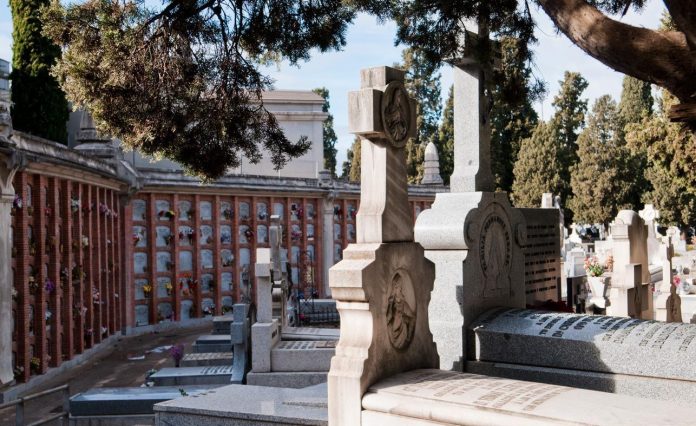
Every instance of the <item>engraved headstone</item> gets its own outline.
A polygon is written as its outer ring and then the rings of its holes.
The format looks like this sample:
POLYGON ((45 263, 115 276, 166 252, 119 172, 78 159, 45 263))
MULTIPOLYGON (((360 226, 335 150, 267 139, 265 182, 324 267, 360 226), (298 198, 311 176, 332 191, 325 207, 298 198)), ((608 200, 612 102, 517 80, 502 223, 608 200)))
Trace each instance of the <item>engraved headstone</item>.
POLYGON ((135 247, 140 248, 147 247, 147 231, 145 227, 141 226, 133 226, 133 235, 135 243, 135 247))
POLYGON ((221 244, 232 244, 232 232, 231 227, 227 225, 224 225, 220 227, 220 240, 221 244))
POLYGON ((213 252, 210 250, 202 250, 200 251, 200 255, 201 267, 204 269, 212 269, 214 265, 213 252))
POLYGON ((200 227, 200 244, 204 245, 213 243, 213 232, 212 227, 207 225, 204 225, 200 227))
POLYGON ((222 291, 228 291, 232 290, 233 277, 232 273, 228 272, 223 272, 221 275, 221 287, 222 291))
POLYGON ((188 251, 180 251, 179 254, 179 270, 182 271, 191 271, 193 268, 193 263, 192 252, 188 251))
POLYGON ((157 263, 156 268, 157 272, 167 272, 171 270, 172 263, 171 262, 171 253, 167 252, 157 252, 156 257, 156 261, 157 263))
POLYGON ((240 215, 240 219, 244 220, 248 220, 250 217, 250 208, 249 204, 245 202, 241 202, 239 205, 240 215))
POLYGON ((208 221, 212 220, 212 203, 211 203, 207 201, 203 201, 199 203, 200 216, 201 220, 208 221))
POLYGON ((185 299, 181 301, 180 310, 180 317, 182 320, 186 320, 191 319, 191 311, 193 307, 193 301, 185 299))
POLYGON ((264 203, 257 203, 257 216, 258 220, 267 220, 268 218, 268 209, 266 204, 264 203))
POLYGON ((143 200, 132 200, 132 219, 135 221, 144 221, 146 216, 146 202, 143 200))
POLYGON ((191 202, 187 201, 183 200, 185 201, 179 201, 178 206, 179 220, 187 221, 192 219, 190 215, 191 209, 191 202))
POLYGON ((170 220, 170 216, 166 213, 170 211, 170 205, 169 201, 163 200, 156 200, 155 205, 155 209, 159 218, 159 220, 170 220))
POLYGON ((147 305, 136 305, 135 310, 135 316, 136 326, 143 326, 149 324, 149 309, 147 305))
POLYGON ((156 226, 156 247, 164 247, 168 245, 168 239, 171 235, 171 231, 169 227, 161 226, 156 226))
MULTIPOLYGON (((470 328, 479 343, 471 350, 470 359, 490 363, 503 363, 589 372, 617 374, 692 382, 690 394, 696 395, 696 371, 683 366, 696 363, 696 324, 668 323, 620 317, 558 313, 530 310, 497 308, 482 315, 470 328)), ((466 369, 476 372, 475 364, 470 362, 466 369)), ((659 398, 651 392, 653 397, 659 398)))
POLYGON ((258 225, 257 228, 257 241, 259 244, 263 244, 267 243, 268 234, 267 227, 264 225, 258 225))
POLYGON ((146 272, 147 270, 147 254, 138 252, 139 253, 134 253, 134 272, 137 274, 141 274, 146 272))

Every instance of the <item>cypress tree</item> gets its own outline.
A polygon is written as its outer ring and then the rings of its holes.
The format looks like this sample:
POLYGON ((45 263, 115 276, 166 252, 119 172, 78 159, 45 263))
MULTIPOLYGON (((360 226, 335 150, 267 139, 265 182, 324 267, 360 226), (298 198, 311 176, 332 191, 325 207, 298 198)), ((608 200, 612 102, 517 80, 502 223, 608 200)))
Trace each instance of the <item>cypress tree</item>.
POLYGON ((453 86, 450 86, 447 99, 443 113, 443 118, 438 130, 438 134, 435 140, 435 144, 438 150, 440 170, 440 173, 445 185, 449 185, 451 174, 452 176, 454 165, 454 101, 453 86))
MULTIPOLYGON (((579 73, 566 71, 559 91, 552 104, 555 108, 555 112, 549 124, 553 127, 557 136, 558 154, 560 169, 560 177, 564 184, 560 193, 561 199, 566 206, 571 196, 570 182, 571 178, 571 168, 578 161, 576 140, 580 131, 585 123, 585 116, 588 101, 580 97, 589 84, 579 73)), ((573 214, 572 209, 566 208, 566 219, 572 221, 573 214)))
POLYGON ((555 127, 544 122, 540 122, 534 131, 531 137, 523 140, 520 149, 519 155, 514 167, 514 181, 512 186, 513 192, 512 198, 516 207, 539 207, 542 194, 546 192, 551 192, 555 194, 566 192, 566 184, 561 177, 561 165, 559 159, 558 133, 555 127))
POLYGON ((41 7, 50 4, 49 0, 10 0, 13 22, 13 69, 11 74, 12 86, 12 119, 14 128, 38 136, 65 144, 67 143, 67 130, 66 125, 69 114, 66 98, 57 81, 51 74, 51 68, 60 56, 60 48, 42 34, 42 24, 40 18, 41 7))
POLYGON ((540 98, 544 91, 544 85, 533 79, 530 66, 524 53, 526 46, 518 39, 511 37, 501 37, 500 42, 502 56, 501 60, 502 64, 494 79, 493 89, 491 94, 493 101, 490 117, 491 125, 491 165, 497 189, 506 192, 510 192, 514 178, 513 173, 514 164, 517 159, 522 139, 530 137, 538 122, 538 117, 531 103, 540 98))
POLYGON ((630 199, 632 175, 628 174, 629 153, 620 136, 621 121, 616 103, 609 95, 604 95, 596 100, 586 128, 582 132, 577 140, 579 162, 572 167, 571 183, 573 195, 568 204, 574 213, 575 220, 584 223, 598 223, 609 224, 620 210, 631 207, 630 199))
POLYGON ((360 138, 356 136, 352 145, 351 150, 352 154, 351 159, 351 163, 349 175, 349 180, 352 182, 360 182, 361 178, 361 142, 360 138))
POLYGON ((329 91, 325 87, 313 89, 313 92, 319 95, 325 100, 321 110, 329 115, 323 123, 323 147, 324 163, 323 165, 326 170, 330 171, 332 176, 336 177, 336 157, 337 151, 335 147, 337 141, 337 137, 333 128, 334 118, 329 112, 330 107, 329 98, 329 91))

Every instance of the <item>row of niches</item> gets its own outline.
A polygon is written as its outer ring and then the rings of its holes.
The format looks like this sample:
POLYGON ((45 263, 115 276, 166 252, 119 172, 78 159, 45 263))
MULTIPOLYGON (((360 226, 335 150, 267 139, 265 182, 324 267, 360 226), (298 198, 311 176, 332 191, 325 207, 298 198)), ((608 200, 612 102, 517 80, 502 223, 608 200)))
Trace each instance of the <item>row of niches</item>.
MULTIPOLYGON (((178 201, 175 211, 168 200, 156 200, 154 216, 159 220, 169 221, 177 218, 181 221, 188 221, 193 220, 195 212, 192 203, 186 200, 178 201)), ((306 212, 300 202, 294 202, 289 205, 290 221, 314 220, 316 216, 316 206, 312 203, 306 203, 306 212)), ((137 221, 147 221, 147 202, 143 200, 132 200, 132 220, 137 221)), ((221 201, 219 211, 219 219, 225 221, 232 221, 236 217, 232 203, 221 201)), ((198 205, 200 219, 204 221, 213 221, 213 204, 208 201, 201 201, 198 205)), ((268 204, 259 201, 256 205, 256 220, 266 221, 270 219, 268 204)), ((239 221, 248 221, 252 219, 251 204, 246 202, 239 202, 239 221)), ((284 219, 285 203, 273 203, 273 214, 284 219)))
MULTIPOLYGON (((70 209, 72 214, 78 214, 80 211, 85 216, 93 212, 105 217, 114 219, 118 218, 118 212, 108 204, 103 202, 87 204, 77 195, 71 195, 70 202, 70 209)), ((22 197, 20 194, 15 194, 11 209, 11 215, 16 215, 20 212, 25 212, 29 216, 34 216, 34 209, 32 204, 33 192, 33 185, 27 184, 25 188, 26 197, 22 197)), ((48 199, 48 186, 42 188, 44 200, 46 200, 46 205, 42 213, 47 217, 53 216, 54 214, 60 217, 60 210, 56 210, 51 204, 48 199)), ((62 190, 58 188, 58 200, 63 200, 62 190)))
MULTIPOLYGON (((301 264, 314 264, 315 260, 315 247, 312 245, 308 245, 303 253, 301 246, 292 246, 290 250, 290 255, 289 262, 294 265, 301 264)), ((160 251, 155 254, 156 263, 155 268, 156 273, 167 273, 173 271, 175 266, 172 259, 172 253, 163 251, 160 251)), ((193 251, 180 251, 178 261, 178 272, 189 272, 193 271, 193 251)), ((148 254, 144 252, 137 252, 133 254, 134 258, 134 274, 146 274, 148 271, 148 254)), ((213 251, 208 249, 199 250, 199 263, 202 270, 215 268, 215 259, 213 251)), ((224 249, 219 252, 220 266, 224 268, 230 267, 234 267, 236 258, 232 250, 228 249, 224 249)), ((239 263, 242 268, 250 266, 251 260, 251 250, 247 248, 240 248, 238 252, 239 256, 239 263)))
MULTIPOLYGON (((178 227, 178 232, 176 236, 168 226, 156 226, 155 231, 155 247, 170 247, 177 239, 180 246, 193 246, 197 238, 200 245, 212 245, 217 237, 221 245, 231 245, 234 241, 233 225, 221 225, 217 236, 213 227, 208 225, 201 225, 198 232, 191 226, 182 225, 178 227)), ((237 226, 237 236, 239 244, 269 244, 269 233, 268 226, 260 224, 254 229, 246 225, 237 226)), ((311 224, 305 224, 306 232, 303 232, 302 225, 293 223, 290 227, 290 236, 292 241, 301 241, 305 236, 308 241, 313 241, 315 237, 315 226, 311 224)), ((135 225, 133 229, 132 241, 136 248, 144 248, 148 247, 147 234, 147 227, 135 225)), ((283 241, 286 241, 287 235, 284 230, 283 235, 283 241)))
MULTIPOLYGON (((28 294, 23 294, 23 299, 26 303, 31 296, 38 297, 41 292, 45 293, 44 298, 49 299, 55 294, 62 295, 67 285, 73 285, 73 298, 78 304, 81 282, 80 280, 84 281, 86 287, 88 275, 85 270, 75 262, 73 262, 71 271, 66 267, 59 267, 59 278, 56 282, 49 277, 49 264, 43 264, 43 277, 45 277, 43 282, 39 282, 38 275, 38 268, 32 264, 28 265, 25 276, 27 281, 28 294)), ((17 282, 15 267, 11 269, 13 283, 12 292, 12 297, 14 302, 20 302, 20 292, 17 288, 22 288, 21 283, 17 282)), ((92 288, 92 302, 96 305, 103 304, 98 290, 94 285, 92 288)), ((103 271, 109 274, 117 272, 118 266, 113 263, 113 261, 109 261, 103 271)), ((118 298, 118 291, 114 291, 114 297, 118 298)))
MULTIPOLYGON (((63 253, 65 248, 60 238, 62 234, 62 226, 58 225, 56 235, 51 235, 48 231, 48 226, 45 227, 44 254, 49 254, 57 247, 59 253, 63 253)), ((29 225, 26 227, 27 247, 29 256, 36 256, 41 254, 37 252, 37 240, 33 226, 29 225)), ((91 241, 88 236, 83 235, 72 239, 71 246, 74 253, 81 249, 85 250, 89 249, 91 241)), ((13 258, 16 257, 19 249, 17 244, 13 244, 11 253, 13 258)), ((18 241, 15 237, 15 228, 11 226, 12 241, 18 241)), ((108 238, 103 241, 106 246, 112 246, 112 241, 108 238)))
MULTIPOLYGON (((156 305, 156 318, 157 322, 179 321, 183 321, 203 316, 211 316, 217 313, 215 302, 212 298, 203 298, 198 311, 193 301, 187 299, 181 301, 179 315, 176 316, 171 302, 161 302, 156 305)), ((140 304, 135 306, 135 326, 144 326, 150 324, 150 306, 145 304, 140 304)), ((234 299, 230 296, 224 296, 221 300, 221 306, 218 313, 223 314, 231 312, 234 304, 234 299)))
MULTIPOLYGON (((199 292, 213 294, 219 291, 226 293, 234 291, 234 281, 232 272, 222 272, 220 282, 215 280, 213 274, 205 274, 201 275, 200 282, 192 278, 190 274, 183 274, 174 282, 168 277, 157 277, 155 287, 147 279, 135 279, 135 300, 146 300, 152 298, 154 294, 157 299, 162 299, 172 297, 176 291, 181 298, 191 297, 199 292)), ((242 271, 240 275, 245 275, 242 277, 248 279, 248 271, 242 271)))

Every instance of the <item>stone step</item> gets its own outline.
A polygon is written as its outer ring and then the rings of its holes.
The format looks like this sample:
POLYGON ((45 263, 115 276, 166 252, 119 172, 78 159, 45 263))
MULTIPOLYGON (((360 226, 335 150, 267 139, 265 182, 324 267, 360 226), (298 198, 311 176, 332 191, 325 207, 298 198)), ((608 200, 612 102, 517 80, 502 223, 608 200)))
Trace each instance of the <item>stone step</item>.
POLYGON ((217 366, 232 365, 233 359, 233 352, 205 352, 203 353, 190 353, 185 355, 181 362, 181 367, 210 366, 217 366))
POLYGON ((232 365, 227 366, 209 366, 191 367, 169 368, 164 368, 149 377, 148 380, 154 382, 155 386, 172 386, 197 385, 230 384, 232 373, 232 365))
POLYGON ((271 370, 275 372, 328 372, 330 368, 331 359, 335 353, 335 348, 338 341, 281 341, 271 350, 271 370))
POLYGON ((340 330, 337 328, 324 328, 302 327, 288 327, 282 331, 282 340, 295 341, 337 341, 340 336, 340 330))
POLYGON ((231 337, 229 334, 225 335, 218 335, 212 334, 210 335, 203 335, 198 337, 193 345, 193 349, 195 353, 216 352, 228 352, 232 351, 231 337))
POLYGON ((328 372, 279 372, 259 373, 249 372, 247 375, 247 385, 261 386, 298 389, 323 383, 327 381, 328 372))

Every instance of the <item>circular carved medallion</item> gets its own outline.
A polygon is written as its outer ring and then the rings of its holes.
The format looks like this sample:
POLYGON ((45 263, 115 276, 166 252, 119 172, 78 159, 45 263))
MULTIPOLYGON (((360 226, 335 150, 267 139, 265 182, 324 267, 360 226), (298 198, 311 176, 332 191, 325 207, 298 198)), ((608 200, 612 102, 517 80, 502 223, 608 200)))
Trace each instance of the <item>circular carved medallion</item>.
POLYGON ((409 130, 411 126, 411 109, 407 92, 402 83, 394 81, 388 84, 382 96, 381 105, 382 123, 385 134, 391 145, 396 148, 403 148, 407 143, 409 136, 409 130))
POLYGON ((400 270, 393 275, 389 288, 386 316, 389 339, 393 347, 398 350, 406 349, 409 345, 413 338, 416 324, 417 308, 415 295, 411 281, 406 271, 400 270))
POLYGON ((481 270, 485 279, 484 296, 495 296, 509 291, 509 275, 511 267, 512 249, 512 237, 509 224, 506 219, 495 213, 491 213, 485 219, 481 228, 479 239, 479 255, 481 270))

